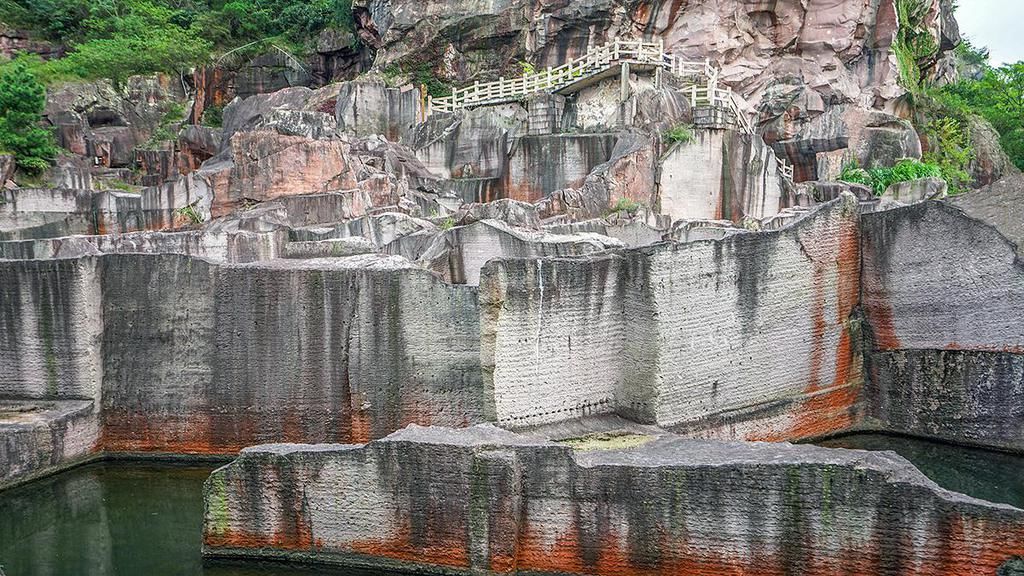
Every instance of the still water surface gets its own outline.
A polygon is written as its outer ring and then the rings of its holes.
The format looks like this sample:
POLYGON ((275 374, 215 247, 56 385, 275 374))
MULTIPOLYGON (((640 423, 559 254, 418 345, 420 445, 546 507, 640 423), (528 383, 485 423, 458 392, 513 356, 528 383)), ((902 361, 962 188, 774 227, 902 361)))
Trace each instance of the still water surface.
POLYGON ((11 490, 0 493, 0 564, 6 576, 309 576, 316 574, 367 576, 363 571, 328 572, 254 563, 249 564, 204 566, 200 554, 203 510, 202 486, 209 473, 219 465, 184 466, 165 464, 110 462, 85 466, 11 490))
POLYGON ((944 488, 989 501, 1008 504, 1024 509, 1024 456, 969 448, 924 440, 875 434, 857 434, 823 442, 819 445, 830 447, 850 448, 876 451, 881 450, 892 450, 914 463, 923 473, 944 488))
MULTIPOLYGON (((373 576, 365 572, 332 572, 255 564, 204 566, 200 557, 203 482, 215 465, 181 466, 111 462, 83 467, 0 494, 0 563, 6 576, 308 576, 319 573, 346 576, 373 576)), ((827 446, 876 450, 894 450, 916 464, 923 472, 944 487, 989 500, 1024 507, 1024 457, 951 446, 917 440, 874 435, 856 435, 823 443, 827 446)))

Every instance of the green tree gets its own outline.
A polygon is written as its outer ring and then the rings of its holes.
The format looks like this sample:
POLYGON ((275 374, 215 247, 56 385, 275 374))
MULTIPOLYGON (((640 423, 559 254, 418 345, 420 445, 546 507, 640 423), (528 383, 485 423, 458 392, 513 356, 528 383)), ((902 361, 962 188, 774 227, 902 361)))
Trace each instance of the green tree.
POLYGON ((944 105, 943 115, 949 115, 967 113, 976 113, 988 120, 1000 134, 1003 148, 1018 167, 1024 169, 1024 61, 995 68, 985 67, 980 79, 968 78, 944 88, 936 97, 944 105))
POLYGON ((14 154, 17 166, 28 173, 40 173, 48 167, 58 152, 51 131, 40 125, 46 100, 45 88, 28 69, 23 63, 16 63, 0 75, 0 148, 14 154))

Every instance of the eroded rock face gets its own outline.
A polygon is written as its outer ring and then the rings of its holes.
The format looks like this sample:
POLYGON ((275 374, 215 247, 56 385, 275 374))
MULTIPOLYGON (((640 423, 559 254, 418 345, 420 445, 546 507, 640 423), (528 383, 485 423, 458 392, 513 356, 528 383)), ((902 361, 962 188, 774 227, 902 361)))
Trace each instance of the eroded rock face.
POLYGON ((983 118, 976 116, 971 116, 968 121, 971 142, 975 155, 970 167, 974 185, 981 187, 991 185, 1006 177, 1019 176, 1020 172, 1012 162, 1002 147, 999 134, 989 122, 983 118))
MULTIPOLYGON (((869 375, 872 388, 872 415, 898 431, 1015 449, 1024 445, 1021 362, 1024 353, 1024 324, 1019 311, 1024 302, 1024 270, 1015 245, 1006 235, 1019 233, 1019 223, 1001 227, 967 216, 957 208, 942 202, 931 202, 864 216, 864 271, 862 299, 870 331, 869 375)), ((1013 217, 987 211, 984 199, 975 205, 972 196, 970 211, 997 224, 1013 217)), ((1019 188, 1012 197, 1019 198, 1019 188)))
POLYGON ((899 455, 779 444, 743 444, 694 441, 666 435, 629 450, 575 452, 569 447, 482 426, 463 430, 412 427, 365 446, 319 446, 270 445, 246 449, 236 462, 213 473, 205 487, 204 553, 212 557, 258 556, 450 571, 459 574, 559 573, 600 575, 721 573, 758 575, 903 574, 910 572, 924 576, 992 574, 1024 550, 1024 512, 942 490, 899 455))
POLYGON ((58 144, 76 155, 90 157, 90 163, 107 167, 130 167, 135 157, 135 148, 147 142, 175 104, 186 99, 181 85, 176 78, 161 75, 152 77, 132 76, 123 88, 116 87, 109 81, 82 82, 68 84, 48 93, 44 115, 51 125, 55 126, 58 144))
MULTIPOLYGON (((734 0, 702 0, 687 3, 647 0, 625 3, 609 0, 597 0, 583 4, 517 0, 499 3, 449 2, 441 3, 412 0, 359 0, 354 6, 362 15, 363 33, 379 46, 377 65, 405 62, 427 67, 455 84, 520 74, 518 61, 529 61, 538 68, 559 65, 615 38, 663 39, 667 51, 699 62, 706 58, 722 68, 722 82, 736 90, 760 116, 770 143, 797 147, 789 153, 792 164, 808 166, 798 179, 828 178, 801 155, 847 149, 870 165, 890 160, 893 142, 879 142, 872 133, 859 130, 872 125, 855 117, 871 109, 896 115, 904 91, 899 85, 892 45, 898 26, 894 2, 840 2, 832 0, 753 2, 734 0), (844 122, 854 127, 849 134, 837 129, 844 122)), ((942 50, 951 50, 960 37, 947 0, 931 0, 926 22, 942 50)), ((941 66, 934 66, 929 73, 940 75, 941 66)))

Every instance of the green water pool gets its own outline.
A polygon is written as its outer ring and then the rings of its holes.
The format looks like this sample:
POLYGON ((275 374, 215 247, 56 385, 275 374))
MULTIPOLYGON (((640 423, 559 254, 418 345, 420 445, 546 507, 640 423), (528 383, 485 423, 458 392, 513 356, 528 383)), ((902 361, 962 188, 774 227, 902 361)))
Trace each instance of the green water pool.
MULTIPOLYGON (((308 576, 314 574, 374 576, 370 573, 349 570, 328 572, 321 568, 303 570, 298 567, 260 564, 204 565, 200 554, 202 514, 202 483, 216 465, 179 465, 144 463, 106 462, 79 468, 0 493, 0 565, 5 576, 308 576)), ((855 435, 821 443, 825 446, 874 450, 893 450, 910 460, 941 486, 980 498, 1024 508, 1024 457, 905 438, 877 435, 855 435)))

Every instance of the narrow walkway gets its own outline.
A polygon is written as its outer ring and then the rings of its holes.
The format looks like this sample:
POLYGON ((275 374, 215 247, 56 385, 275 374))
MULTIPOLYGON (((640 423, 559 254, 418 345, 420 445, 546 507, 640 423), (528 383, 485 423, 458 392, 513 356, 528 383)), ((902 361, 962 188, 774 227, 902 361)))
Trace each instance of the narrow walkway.
POLYGON ((518 101, 525 97, 538 92, 569 94, 580 90, 626 65, 637 70, 654 70, 659 77, 662 71, 670 73, 680 80, 683 91, 691 94, 691 105, 722 106, 734 112, 739 123, 746 133, 753 133, 752 123, 740 107, 730 88, 718 88, 719 71, 706 60, 702 62, 687 61, 664 52, 663 42, 649 42, 616 40, 612 43, 592 49, 582 56, 557 67, 526 74, 522 77, 475 84, 454 90, 450 96, 430 99, 430 112, 453 112, 460 109, 518 101))
MULTIPOLYGON (((677 79, 681 91, 690 95, 691 107, 706 106, 724 109, 732 113, 741 130, 748 134, 754 134, 754 121, 742 109, 735 95, 729 87, 719 88, 719 71, 706 59, 702 62, 687 61, 665 51, 663 42, 626 41, 617 39, 613 43, 591 49, 584 55, 557 67, 525 74, 521 77, 474 84, 463 88, 454 89, 450 96, 428 99, 428 115, 438 112, 450 113, 462 109, 520 101, 529 96, 541 92, 572 94, 618 72, 641 71, 654 71, 656 84, 660 85, 662 74, 667 72, 677 79)), ((780 158, 779 169, 783 177, 792 183, 793 167, 780 158)))

